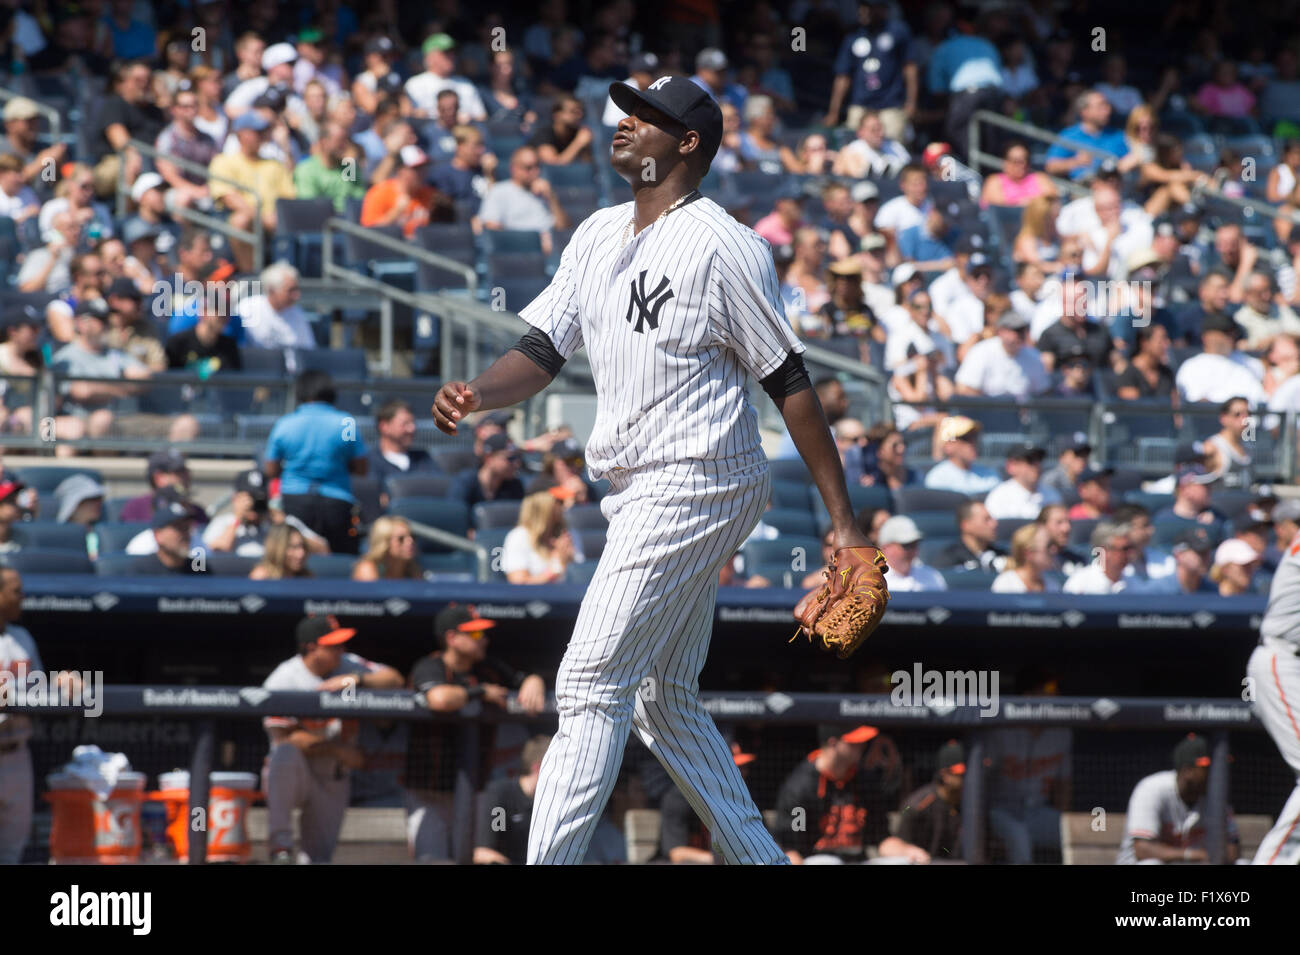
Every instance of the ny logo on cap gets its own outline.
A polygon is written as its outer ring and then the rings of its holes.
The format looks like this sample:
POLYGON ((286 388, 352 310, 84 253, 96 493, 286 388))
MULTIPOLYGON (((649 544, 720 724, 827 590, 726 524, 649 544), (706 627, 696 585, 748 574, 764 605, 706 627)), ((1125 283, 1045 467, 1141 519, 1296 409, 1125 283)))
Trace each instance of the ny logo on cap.
POLYGON ((633 308, 639 313, 632 331, 644 334, 643 323, 648 324, 652 330, 658 328, 658 314, 665 303, 674 297, 674 293, 669 287, 669 279, 665 276, 648 296, 646 292, 646 269, 639 272, 639 280, 631 282, 631 297, 625 318, 630 324, 633 320, 633 308))
POLYGON ((671 78, 670 76, 663 76, 651 83, 648 88, 653 91, 657 91, 670 82, 671 78))

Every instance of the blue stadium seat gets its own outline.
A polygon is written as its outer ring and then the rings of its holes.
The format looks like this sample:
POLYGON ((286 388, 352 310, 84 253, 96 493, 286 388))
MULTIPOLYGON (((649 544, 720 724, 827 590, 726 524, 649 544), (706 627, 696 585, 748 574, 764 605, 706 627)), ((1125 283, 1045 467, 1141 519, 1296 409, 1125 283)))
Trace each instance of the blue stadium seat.
POLYGON ((0 564, 13 568, 24 574, 90 574, 94 572, 93 564, 84 553, 80 554, 67 550, 24 549, 18 552, 0 556, 0 564))
POLYGON ((531 231, 517 230, 485 230, 481 236, 487 254, 535 252, 540 254, 542 250, 540 233, 531 231))
POLYGON ((817 526, 811 514, 805 509, 772 507, 763 513, 761 519, 764 524, 775 528, 783 535, 795 535, 809 537, 817 536, 817 526))
POLYGON ((575 536, 580 542, 583 555, 586 561, 597 561, 603 553, 606 543, 606 531, 602 529, 590 529, 576 532, 575 536))
POLYGON ((317 278, 321 276, 323 267, 322 236, 326 221, 335 214, 333 203, 330 199, 277 199, 276 204, 277 226, 274 241, 276 258, 288 258, 304 277, 317 278))
POLYGON ((809 509, 809 495, 807 485, 797 481, 788 481, 777 479, 772 481, 772 492, 771 499, 774 506, 809 509))
MULTIPOLYGON (((1170 493, 1147 492, 1139 490, 1125 492, 1122 499, 1127 503, 1144 506, 1152 515, 1164 508, 1172 505, 1175 496, 1170 493)), ((1216 494, 1215 504, 1218 503, 1216 494)))
MULTIPOLYGON (((465 536, 469 526, 469 514, 466 505, 461 501, 442 498, 405 498, 390 503, 389 513, 394 516, 400 516, 412 521, 435 527, 459 536, 465 536)), ((435 542, 421 539, 421 551, 434 552, 447 549, 435 542)))
POLYGON ((1071 523, 1071 528, 1069 538, 1070 545, 1078 547, 1089 547, 1091 536, 1099 522, 1098 519, 1073 519, 1071 523))
POLYGON ((823 565, 821 538, 810 536, 785 535, 772 540, 752 540, 747 542, 740 548, 746 568, 762 565, 780 564, 786 568, 791 568, 797 561, 804 574, 823 565))
POLYGON ((996 573, 982 570, 943 570, 941 573, 949 590, 976 591, 990 591, 996 573))
POLYGON ((122 497, 113 497, 105 499, 103 510, 103 520, 109 522, 117 522, 121 520, 121 513, 126 504, 135 499, 136 496, 126 496, 122 497))
POLYGON ((138 558, 132 555, 122 554, 110 554, 101 556, 94 562, 93 571, 96 575, 113 577, 118 576, 134 577, 143 574, 163 576, 167 572, 160 563, 156 562, 146 565, 146 569, 136 569, 131 566, 138 558))
POLYGON ((486 274, 489 284, 498 284, 498 280, 505 280, 515 278, 537 278, 546 276, 546 258, 542 252, 491 252, 486 257, 486 274))
POLYGON ((1224 530, 1218 522, 1207 524, 1175 518, 1166 517, 1153 522, 1154 531, 1153 542, 1158 546, 1167 548, 1171 546, 1179 535, 1190 529, 1201 528, 1205 530, 1216 545, 1221 541, 1224 535, 1224 530))
POLYGON ((917 511, 954 510, 968 499, 966 495, 957 492, 919 487, 906 487, 895 490, 893 495, 898 513, 910 515, 917 511))
POLYGON ((386 483, 390 500, 414 497, 444 497, 454 479, 451 475, 422 473, 424 474, 407 474, 390 476, 386 483))
POLYGON ((78 524, 62 524, 47 520, 17 523, 12 526, 13 539, 25 550, 65 550, 73 553, 86 554, 86 528, 78 524))
POLYGON ((585 587, 589 585, 596 571, 599 562, 595 560, 585 560, 584 562, 571 564, 566 568, 564 582, 570 584, 585 587))
POLYGON ((1015 532, 1025 525, 1034 523, 1034 519, 1020 518, 1001 518, 997 520, 997 541, 1004 544, 1008 543, 1015 532))
POLYGON ((589 163, 576 162, 565 165, 558 165, 542 164, 541 169, 542 176, 555 187, 582 186, 591 186, 596 180, 596 171, 593 164, 589 163))
POLYGON ((208 573, 218 576, 237 577, 247 577, 252 570, 259 562, 258 558, 241 556, 236 554, 220 552, 207 549, 204 559, 208 573))
POLYGON ((52 495, 54 491, 63 480, 75 474, 84 474, 103 484, 103 475, 98 469, 85 467, 28 466, 15 469, 15 473, 23 484, 36 490, 39 496, 46 499, 45 504, 53 507, 52 495))
POLYGON ((542 293, 549 283, 548 279, 543 275, 531 277, 517 277, 493 280, 492 287, 501 289, 503 300, 501 304, 506 311, 517 313, 522 310, 542 293))
POLYGON ((439 469, 444 473, 454 475, 468 468, 478 467, 478 459, 470 445, 463 447, 440 448, 430 451, 431 455, 439 469))
POLYGON ((240 347, 240 354, 243 372, 250 375, 280 377, 286 373, 284 349, 268 348, 260 348, 246 345, 240 347))
POLYGON ((476 504, 471 511, 471 520, 474 528, 513 528, 518 522, 521 502, 517 500, 505 500, 501 501, 486 501, 476 504))
POLYGON ((332 554, 312 555, 308 557, 307 567, 316 578, 351 579, 353 568, 358 558, 351 554, 332 554))
POLYGON ((934 511, 908 511, 907 516, 911 518, 925 537, 938 536, 955 537, 959 535, 957 520, 955 512, 950 510, 934 511))
POLYGON ((931 536, 927 535, 920 543, 918 550, 918 556, 923 563, 933 567, 941 561, 939 555, 957 539, 956 535, 939 535, 931 536))
POLYGON ((806 464, 800 459, 774 459, 769 461, 769 470, 773 480, 795 481, 807 484, 811 484, 812 478, 806 464))
POLYGON ((566 511, 566 522, 570 529, 575 531, 592 530, 605 530, 608 526, 608 522, 598 504, 590 503, 576 505, 566 511))
POLYGON ((365 350, 361 348, 329 349, 318 348, 296 351, 296 358, 299 371, 318 370, 327 372, 336 379, 364 380, 369 376, 365 350))
POLYGON ((474 531, 474 542, 484 547, 488 553, 492 580, 504 580, 504 575, 500 570, 503 545, 506 537, 512 528, 491 528, 474 531))
POLYGON ((752 565, 746 562, 745 571, 747 577, 761 577, 769 581, 772 587, 794 587, 799 585, 807 574, 821 567, 820 562, 803 571, 796 572, 791 569, 789 560, 777 561, 752 565))
POLYGON ((118 554, 124 552, 129 542, 141 533, 150 529, 150 524, 146 522, 106 522, 95 525, 95 531, 98 537, 98 548, 100 556, 118 554))
POLYGON ((1249 508, 1257 496, 1248 490, 1230 489, 1214 490, 1212 497, 1213 506, 1231 520, 1241 519, 1249 522, 1249 508))
POLYGON ((477 570, 477 559, 474 553, 461 550, 456 550, 445 553, 431 554, 421 554, 419 561, 422 567, 430 573, 467 574, 475 574, 477 570))
MULTIPOLYGON (((849 485, 847 489, 851 505, 855 514, 867 509, 878 509, 882 508, 893 511, 894 505, 893 495, 888 488, 875 486, 849 485)), ((816 521, 819 534, 824 534, 830 527, 830 516, 817 488, 814 484, 808 488, 809 498, 816 521)))

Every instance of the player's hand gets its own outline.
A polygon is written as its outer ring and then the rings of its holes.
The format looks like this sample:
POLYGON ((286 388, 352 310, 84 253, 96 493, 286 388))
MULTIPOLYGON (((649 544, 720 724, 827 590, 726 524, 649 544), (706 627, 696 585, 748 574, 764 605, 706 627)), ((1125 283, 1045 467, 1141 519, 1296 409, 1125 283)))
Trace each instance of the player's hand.
POLYGON ((545 682, 540 676, 533 674, 525 679, 518 692, 518 703, 530 714, 540 713, 545 705, 545 682))
POLYGON ((350 686, 360 686, 360 677, 356 674, 342 674, 337 676, 331 677, 323 681, 319 684, 318 689, 323 692, 338 692, 350 686))
POLYGON ((844 528, 838 529, 834 532, 834 546, 836 550, 848 547, 873 546, 871 542, 856 525, 851 524, 844 528))
POLYGON ((335 758, 345 767, 352 770, 359 770, 365 767, 365 755, 359 747, 349 744, 337 743, 333 746, 335 758))
POLYGON ((909 863, 921 865, 928 864, 931 860, 930 854, 918 846, 913 845, 909 845, 903 855, 909 863))
POLYGON ((435 425, 443 432, 452 435, 457 434, 458 422, 470 413, 478 409, 481 402, 479 394, 466 383, 461 381, 455 381, 444 384, 435 397, 432 409, 435 425))
POLYGON ((501 707, 505 706, 509 696, 509 692, 508 688, 495 684, 485 684, 483 698, 488 702, 501 707))

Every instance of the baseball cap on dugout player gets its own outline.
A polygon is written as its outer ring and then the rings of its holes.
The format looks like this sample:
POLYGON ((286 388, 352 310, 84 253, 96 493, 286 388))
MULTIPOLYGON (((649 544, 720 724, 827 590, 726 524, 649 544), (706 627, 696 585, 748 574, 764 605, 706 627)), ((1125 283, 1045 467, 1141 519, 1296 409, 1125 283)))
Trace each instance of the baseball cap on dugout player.
POLYGON ((332 646, 344 643, 351 639, 356 633, 356 629, 340 627, 337 617, 331 616, 309 616, 300 621, 296 629, 296 638, 298 645, 302 647, 313 643, 324 646, 332 646))
POLYGON ((1209 766, 1211 762, 1207 743, 1203 737, 1190 733, 1178 743, 1173 752, 1173 760, 1175 769, 1181 769, 1188 766, 1209 766))
POLYGON ((639 103, 645 103, 698 134, 700 138, 700 149, 710 164, 720 145, 723 132, 723 122, 720 107, 709 92, 686 77, 661 76, 642 91, 620 81, 610 84, 608 91, 616 106, 625 113, 631 114, 639 103))
POLYGON ((958 740, 950 740, 938 749, 936 767, 937 771, 947 771, 959 775, 965 774, 966 768, 964 748, 958 740))
POLYGON ((437 615, 434 622, 434 629, 437 636, 441 638, 447 631, 454 630, 473 635, 492 628, 496 626, 496 622, 479 616, 475 608, 467 605, 450 604, 437 615))
POLYGON ((823 743, 832 737, 851 744, 864 744, 875 738, 880 733, 876 727, 865 725, 826 723, 818 725, 818 738, 823 743))

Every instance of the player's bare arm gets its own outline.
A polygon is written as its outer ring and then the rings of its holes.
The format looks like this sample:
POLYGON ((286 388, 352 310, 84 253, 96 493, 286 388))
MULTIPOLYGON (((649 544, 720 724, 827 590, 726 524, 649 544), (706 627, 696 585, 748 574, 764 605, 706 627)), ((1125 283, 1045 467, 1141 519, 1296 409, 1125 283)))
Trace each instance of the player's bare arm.
POLYGON ((796 447, 813 477, 830 516, 837 548, 869 545, 869 541, 856 526, 838 451, 835 445, 822 407, 814 389, 807 388, 793 394, 774 398, 796 447))
POLYGON ((471 382, 454 381, 444 384, 436 395, 432 409, 436 427, 448 434, 456 435, 458 423, 467 415, 477 410, 490 410, 514 405, 540 392, 551 382, 553 375, 520 352, 512 349, 500 357, 485 371, 471 382))

